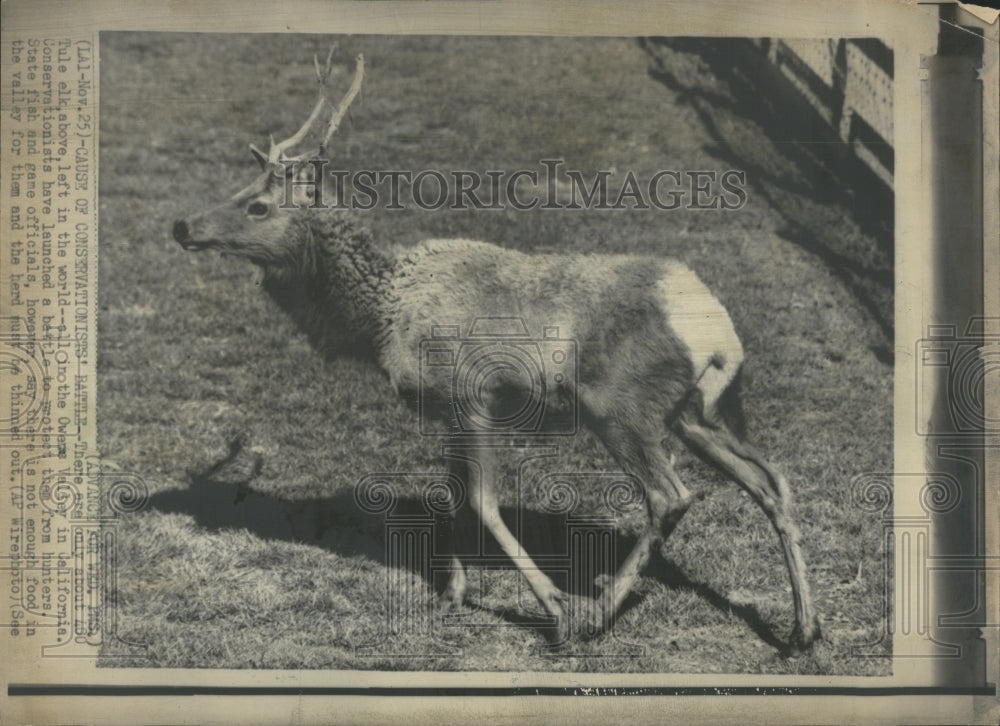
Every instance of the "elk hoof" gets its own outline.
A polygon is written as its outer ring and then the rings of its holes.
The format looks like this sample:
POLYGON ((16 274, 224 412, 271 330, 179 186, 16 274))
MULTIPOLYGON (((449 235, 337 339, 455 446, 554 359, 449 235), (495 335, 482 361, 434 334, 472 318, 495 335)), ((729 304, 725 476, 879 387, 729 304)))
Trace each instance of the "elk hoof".
POLYGON ((437 596, 437 609, 444 613, 448 613, 455 609, 459 609, 462 605, 464 601, 464 594, 447 590, 437 596))
POLYGON ((578 596, 572 599, 570 609, 572 628, 572 635, 576 640, 587 641, 597 638, 606 632, 610 627, 615 614, 606 598, 593 598, 578 596))
POLYGON ((813 616, 808 626, 804 627, 801 623, 796 623, 789 640, 788 653, 788 657, 797 657, 810 650, 815 640, 822 638, 821 629, 818 616, 813 616))
POLYGON ((553 585, 551 587, 547 587, 537 593, 538 599, 549 614, 559 617, 563 614, 562 608, 562 604, 566 602, 569 595, 553 585))
POLYGON ((613 587, 614 581, 614 577, 607 573, 598 574, 594 579, 594 586, 598 592, 603 592, 608 591, 613 587))
POLYGON ((557 648, 567 645, 572 640, 572 628, 570 620, 562 604, 567 601, 568 595, 553 585, 539 592, 536 592, 536 596, 545 610, 555 621, 552 626, 546 626, 545 630, 549 632, 550 647, 557 648))
POLYGON ((437 598, 437 604, 439 609, 446 613, 453 609, 458 609, 463 605, 465 597, 467 583, 464 571, 456 570, 452 574, 446 587, 437 598))
POLYGON ((589 640, 594 639, 604 634, 610 627, 613 618, 612 614, 606 613, 601 605, 595 603, 595 605, 584 622, 582 630, 580 634, 583 640, 589 640))

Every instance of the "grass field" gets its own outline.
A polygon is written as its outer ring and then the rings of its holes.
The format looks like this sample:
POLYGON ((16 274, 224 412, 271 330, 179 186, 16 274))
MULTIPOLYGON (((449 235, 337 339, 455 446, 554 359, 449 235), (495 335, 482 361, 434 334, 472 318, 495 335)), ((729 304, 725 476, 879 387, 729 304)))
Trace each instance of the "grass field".
MULTIPOLYGON (((852 503, 851 480, 861 473, 891 471, 892 402, 890 241, 858 224, 850 191, 808 164, 797 144, 774 134, 765 114, 712 66, 733 42, 716 42, 711 59, 692 44, 645 44, 632 39, 357 37, 340 39, 337 85, 346 89, 355 53, 366 53, 366 87, 331 149, 343 169, 531 169, 550 157, 587 172, 613 168, 647 178, 660 169, 747 170, 748 203, 738 211, 375 210, 358 214, 379 240, 406 246, 428 237, 468 237, 530 252, 637 253, 677 257, 695 269, 730 311, 747 351, 744 397, 750 435, 792 483, 824 639, 806 656, 787 658, 780 647, 791 626, 791 598, 778 543, 765 517, 748 497, 697 462, 683 460, 679 471, 691 489, 707 494, 681 521, 612 634, 581 644, 570 654, 544 652, 545 637, 525 616, 538 607, 510 569, 472 571, 472 593, 478 604, 431 633, 411 628, 369 654, 356 647, 381 640, 386 624, 386 582, 391 576, 416 609, 430 606, 433 594, 424 579, 386 570, 384 519, 359 510, 352 488, 368 472, 410 472, 399 507, 417 504, 421 475, 442 469, 438 439, 419 435, 417 416, 396 399, 382 373, 358 361, 321 359, 261 291, 255 270, 239 260, 185 253, 169 238, 173 220, 218 202, 249 181, 256 170, 245 144, 294 131, 312 105, 311 57, 330 46, 322 37, 105 34, 101 40, 99 443, 106 467, 138 473, 150 488, 150 505, 118 526, 118 623, 123 641, 105 647, 106 665, 174 667, 886 674, 889 660, 854 657, 852 647, 879 640, 884 610, 881 523, 852 503), (247 446, 220 469, 234 439, 247 446)), ((517 481, 513 450, 503 503, 512 523, 520 500, 527 548, 560 521, 539 507, 530 483, 544 472, 611 472, 615 466, 593 437, 583 433, 517 481)), ((638 520, 626 516, 617 523, 620 546, 633 542, 638 520)), ((583 497, 580 512, 597 510, 597 496, 583 497)))

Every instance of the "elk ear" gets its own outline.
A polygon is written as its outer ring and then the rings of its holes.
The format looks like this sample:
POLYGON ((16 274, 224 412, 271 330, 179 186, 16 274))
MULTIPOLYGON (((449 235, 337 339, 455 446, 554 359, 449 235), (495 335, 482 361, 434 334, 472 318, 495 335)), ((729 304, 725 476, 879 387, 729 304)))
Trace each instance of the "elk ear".
POLYGON ((249 146, 251 152, 262 170, 266 170, 268 166, 268 157, 261 150, 251 143, 249 146))

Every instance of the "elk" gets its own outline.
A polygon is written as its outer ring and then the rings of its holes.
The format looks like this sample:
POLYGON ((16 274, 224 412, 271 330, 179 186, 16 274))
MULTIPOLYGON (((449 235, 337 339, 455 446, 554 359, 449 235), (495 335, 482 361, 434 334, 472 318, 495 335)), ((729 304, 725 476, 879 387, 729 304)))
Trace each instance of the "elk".
MULTIPOLYGON (((795 623, 789 642, 790 650, 806 649, 820 635, 786 479, 743 435, 739 387, 744 351, 727 311, 688 266, 670 259, 603 255, 531 255, 477 241, 434 239, 394 253, 378 247, 343 209, 311 208, 311 185, 294 183, 293 205, 283 205, 288 180, 307 181, 362 85, 364 62, 359 54, 351 87, 337 106, 325 96, 333 51, 324 69, 316 59, 319 94, 311 113, 296 134, 272 145, 266 154, 250 145, 261 170, 253 181, 222 204, 173 224, 173 237, 186 250, 214 249, 245 258, 262 268, 265 289, 325 355, 361 354, 380 366, 400 396, 448 402, 441 416, 448 432, 471 436, 475 456, 449 464, 476 515, 517 566, 543 608, 563 627, 567 595, 527 557, 499 514, 497 450, 489 445, 489 420, 479 429, 474 418, 459 419, 456 407, 475 408, 502 420, 511 401, 533 400, 556 411, 572 401, 581 422, 597 436, 623 471, 642 483, 647 518, 642 533, 612 579, 610 610, 599 616, 605 628, 643 571, 652 552, 671 532, 695 499, 675 470, 673 457, 662 443, 670 431, 694 453, 744 489, 764 511, 779 538, 791 584, 795 623), (436 330, 467 331, 479 321, 500 315, 521 321, 526 331, 544 341, 541 330, 558 331, 558 339, 574 341, 577 366, 573 374, 531 382, 499 361, 472 391, 456 388, 455 365, 422 366, 423 347, 436 330), (291 151, 308 136, 328 105, 332 108, 318 149, 292 156, 291 151)), ((457 556, 442 598, 445 604, 462 604, 467 580, 457 556)), ((425 406, 422 415, 438 415, 425 406)))

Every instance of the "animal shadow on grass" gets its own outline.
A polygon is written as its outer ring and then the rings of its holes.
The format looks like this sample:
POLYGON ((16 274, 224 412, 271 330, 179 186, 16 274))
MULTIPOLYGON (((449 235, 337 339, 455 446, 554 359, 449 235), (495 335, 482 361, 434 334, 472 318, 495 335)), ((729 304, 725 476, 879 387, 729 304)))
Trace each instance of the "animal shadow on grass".
MULTIPOLYGON (((366 512, 356 503, 353 488, 326 497, 289 500, 249 489, 247 481, 219 481, 217 464, 205 473, 193 475, 190 488, 161 492, 150 498, 149 507, 164 513, 179 513, 193 517, 197 525, 209 531, 246 530, 262 539, 316 546, 345 557, 363 556, 381 563, 387 563, 387 528, 385 515, 366 512)), ((566 555, 568 536, 567 516, 503 506, 500 513, 512 530, 520 518, 520 539, 526 552, 532 553, 541 569, 558 583, 566 585, 566 555), (562 567, 551 564, 561 558, 562 567)), ((692 590, 718 610, 741 618, 761 639, 783 654, 790 649, 754 605, 735 603, 708 584, 690 579, 687 575, 656 552, 645 573, 672 589, 692 590)), ((446 518, 439 515, 434 523, 436 542, 421 562, 407 556, 404 564, 419 576, 431 571, 431 587, 443 591, 449 571, 432 571, 428 559, 446 560, 451 531, 446 518)), ((513 570, 517 567, 486 532, 481 554, 468 555, 465 548, 459 553, 466 567, 485 566, 513 570)), ((513 607, 490 608, 466 602, 514 625, 530 629, 551 640, 555 629, 539 625, 539 620, 513 607)), ((429 516, 421 496, 399 496, 391 513, 396 520, 429 516)), ((614 528, 614 570, 618 569, 636 542, 636 537, 614 528)), ((592 597, 582 577, 567 578, 581 585, 567 588, 571 596, 592 597)), ((621 608, 620 616, 641 602, 642 596, 632 592, 621 608)), ((467 543, 471 527, 457 528, 458 541, 467 543)), ((476 520, 470 512, 463 512, 466 522, 476 520)), ((590 567, 590 563, 577 563, 573 566, 590 567)), ((596 572, 588 569, 591 579, 596 572)))

